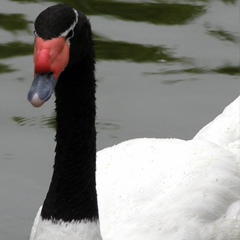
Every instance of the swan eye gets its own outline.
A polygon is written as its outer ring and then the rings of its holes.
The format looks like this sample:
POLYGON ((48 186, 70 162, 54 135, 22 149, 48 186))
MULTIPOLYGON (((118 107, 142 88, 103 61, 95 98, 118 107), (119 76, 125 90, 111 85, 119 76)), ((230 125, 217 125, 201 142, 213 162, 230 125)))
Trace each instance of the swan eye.
POLYGON ((74 31, 72 30, 74 29, 70 30, 66 37, 67 40, 70 40, 74 35, 74 31))

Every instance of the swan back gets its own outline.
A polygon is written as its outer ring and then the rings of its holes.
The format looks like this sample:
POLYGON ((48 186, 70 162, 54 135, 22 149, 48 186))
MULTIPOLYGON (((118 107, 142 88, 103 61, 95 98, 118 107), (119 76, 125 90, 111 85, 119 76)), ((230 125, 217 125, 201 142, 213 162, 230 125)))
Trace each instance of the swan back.
POLYGON ((222 146, 233 143, 240 140, 240 95, 239 97, 226 107, 222 113, 218 116, 211 122, 201 129, 194 138, 195 139, 199 139, 212 142, 220 146, 222 146))
POLYGON ((233 239, 237 240, 240 236, 240 193, 239 189, 240 183, 240 170, 239 147, 239 126, 240 122, 239 109, 240 103, 238 98, 223 111, 215 120, 200 131, 194 139, 187 141, 176 139, 134 139, 100 151, 97 156, 97 185, 101 228, 103 239, 108 240, 112 239, 117 240, 123 239, 140 240, 150 239, 155 240, 162 239, 166 240, 179 239, 191 240, 195 239, 202 240, 213 239, 222 240, 233 239), (224 146, 235 143, 231 148, 224 146))

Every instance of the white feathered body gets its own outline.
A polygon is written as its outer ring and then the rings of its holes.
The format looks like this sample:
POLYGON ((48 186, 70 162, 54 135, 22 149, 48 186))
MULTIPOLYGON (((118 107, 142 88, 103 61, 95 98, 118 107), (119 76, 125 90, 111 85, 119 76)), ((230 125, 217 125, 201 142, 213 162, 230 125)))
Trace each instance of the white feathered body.
POLYGON ((240 107, 240 98, 238 98, 220 115, 197 134, 193 140, 186 141, 175 139, 134 139, 100 151, 97 156, 97 185, 100 219, 100 224, 103 240, 221 240, 240 239, 240 107))

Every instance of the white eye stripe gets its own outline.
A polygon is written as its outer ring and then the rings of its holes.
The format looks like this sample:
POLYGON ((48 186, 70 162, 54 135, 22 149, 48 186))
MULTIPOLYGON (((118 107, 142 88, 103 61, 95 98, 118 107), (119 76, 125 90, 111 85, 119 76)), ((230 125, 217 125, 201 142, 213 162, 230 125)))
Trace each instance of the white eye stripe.
MULTIPOLYGON (((74 32, 73 30, 78 22, 78 13, 74 8, 73 10, 75 14, 75 20, 71 26, 65 31, 58 36, 61 37, 65 37, 70 33, 68 32, 73 31, 73 33, 68 39, 68 40, 74 36, 74 32)), ((38 37, 38 34, 34 28, 33 32, 36 37, 38 37)))
POLYGON ((35 29, 34 28, 33 33, 37 38, 38 36, 38 35, 35 29))
POLYGON ((73 10, 75 14, 75 21, 73 23, 67 30, 60 34, 60 37, 66 37, 71 30, 73 31, 73 33, 71 37, 70 38, 74 36, 74 31, 73 30, 78 22, 78 13, 74 8, 73 10))

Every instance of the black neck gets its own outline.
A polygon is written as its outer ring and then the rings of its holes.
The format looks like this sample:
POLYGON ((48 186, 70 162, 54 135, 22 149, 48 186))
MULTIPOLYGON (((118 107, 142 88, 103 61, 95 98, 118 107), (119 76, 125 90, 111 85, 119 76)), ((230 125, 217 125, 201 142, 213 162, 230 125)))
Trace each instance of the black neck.
POLYGON ((98 212, 95 176, 96 164, 96 153, 95 108, 95 90, 94 61, 94 54, 91 50, 87 57, 78 63, 78 65, 68 67, 61 75, 56 86, 56 114, 57 124, 56 143, 56 152, 53 176, 48 193, 44 202, 41 216, 45 219, 49 219, 69 221, 87 219, 91 220, 98 219, 98 212))

